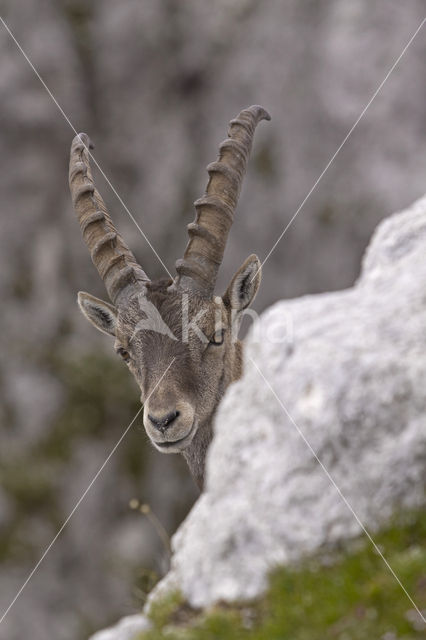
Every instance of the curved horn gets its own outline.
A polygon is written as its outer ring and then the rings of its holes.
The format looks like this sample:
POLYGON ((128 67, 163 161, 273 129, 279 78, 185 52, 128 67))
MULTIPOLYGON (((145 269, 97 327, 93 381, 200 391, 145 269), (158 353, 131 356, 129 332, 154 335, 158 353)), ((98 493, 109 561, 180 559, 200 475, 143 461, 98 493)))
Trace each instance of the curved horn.
POLYGON ((270 120, 269 114, 260 106, 255 105, 241 111, 235 119, 231 120, 228 131, 228 138, 220 144, 218 160, 208 165, 209 179, 205 195, 194 203, 197 212, 195 222, 188 225, 189 240, 183 258, 176 262, 177 277, 175 285, 185 289, 196 289, 200 294, 210 297, 213 293, 218 271, 222 260, 227 238, 232 222, 248 160, 255 128, 262 119, 270 120))
POLYGON ((88 247, 91 254, 92 260, 105 284, 109 297, 116 305, 120 296, 130 286, 138 285, 149 280, 132 253, 114 226, 103 200, 94 184, 89 161, 89 148, 93 148, 89 138, 86 133, 80 133, 73 140, 70 153, 69 182, 72 199, 75 211, 77 215, 84 240, 88 247))

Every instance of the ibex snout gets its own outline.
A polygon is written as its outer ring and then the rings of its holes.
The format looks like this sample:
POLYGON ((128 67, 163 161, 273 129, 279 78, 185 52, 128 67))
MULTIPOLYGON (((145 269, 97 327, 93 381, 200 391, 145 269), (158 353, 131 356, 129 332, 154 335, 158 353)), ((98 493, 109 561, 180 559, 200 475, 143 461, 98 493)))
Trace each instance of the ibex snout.
POLYGON ((165 432, 179 415, 180 415, 179 411, 175 410, 161 417, 152 416, 151 414, 148 414, 148 418, 157 430, 158 429, 163 435, 165 432))
POLYGON ((147 433, 151 441, 156 448, 162 452, 171 453, 181 452, 191 443, 192 439, 195 434, 196 428, 194 417, 194 410, 190 403, 182 400, 175 402, 162 402, 161 397, 157 399, 150 398, 144 408, 144 425, 147 433))

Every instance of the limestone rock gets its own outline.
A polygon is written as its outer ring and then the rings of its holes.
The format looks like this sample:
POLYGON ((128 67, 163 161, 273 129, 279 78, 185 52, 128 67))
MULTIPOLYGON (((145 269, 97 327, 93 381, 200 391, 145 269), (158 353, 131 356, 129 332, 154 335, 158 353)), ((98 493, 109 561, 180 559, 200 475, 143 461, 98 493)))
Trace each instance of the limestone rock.
POLYGON ((247 346, 244 378, 229 389, 216 417, 216 434, 209 453, 206 490, 173 540, 172 576, 192 606, 204 607, 220 600, 232 601, 257 597, 266 586, 268 571, 275 565, 297 561, 304 554, 362 533, 362 525, 372 532, 398 508, 417 506, 425 500, 426 458, 426 197, 401 214, 397 214, 380 225, 365 256, 361 277, 352 289, 277 303, 262 315, 256 332, 253 327, 247 346))
POLYGON ((91 640, 133 640, 136 634, 138 634, 149 629, 150 625, 149 621, 142 615, 135 614, 135 615, 128 616, 120 620, 118 624, 113 627, 97 632, 92 636, 91 640))

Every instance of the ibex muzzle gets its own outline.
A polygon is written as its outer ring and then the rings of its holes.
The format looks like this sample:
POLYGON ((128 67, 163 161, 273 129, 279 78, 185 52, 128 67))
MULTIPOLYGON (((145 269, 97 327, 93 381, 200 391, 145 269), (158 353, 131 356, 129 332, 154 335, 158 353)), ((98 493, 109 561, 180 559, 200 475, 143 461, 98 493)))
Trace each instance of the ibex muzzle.
POLYGON ((242 344, 235 337, 244 311, 252 302, 260 283, 260 260, 254 255, 249 256, 234 276, 222 298, 214 295, 214 287, 232 222, 256 127, 261 119, 271 119, 263 107, 253 106, 244 110, 230 123, 228 137, 221 145, 218 160, 207 167, 210 176, 205 195, 195 202, 196 220, 188 226, 189 241, 183 258, 176 262, 177 275, 173 280, 167 279, 154 282, 150 280, 114 226, 101 197, 94 185, 89 162, 90 141, 86 134, 80 134, 74 138, 71 149, 69 180, 72 198, 84 239, 90 251, 92 259, 104 282, 112 305, 81 291, 78 295, 78 302, 83 313, 97 328, 115 338, 115 349, 131 370, 141 388, 141 399, 144 404, 144 426, 151 441, 158 450, 167 453, 182 452, 197 483, 202 488, 206 452, 212 437, 212 420, 216 407, 229 384, 240 377, 242 372, 242 344))

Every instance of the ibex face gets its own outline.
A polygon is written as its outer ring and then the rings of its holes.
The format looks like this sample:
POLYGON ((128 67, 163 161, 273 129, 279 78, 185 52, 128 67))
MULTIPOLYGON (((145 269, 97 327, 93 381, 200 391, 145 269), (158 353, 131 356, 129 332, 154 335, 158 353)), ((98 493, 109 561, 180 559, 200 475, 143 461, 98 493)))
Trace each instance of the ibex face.
POLYGON ((151 441, 158 450, 167 453, 183 453, 198 484, 202 487, 205 456, 211 437, 211 425, 213 414, 227 386, 241 375, 242 363, 241 345, 236 336, 243 311, 251 304, 260 283, 260 261, 252 254, 235 274, 222 298, 214 296, 214 287, 237 201, 256 125, 262 119, 269 119, 268 113, 256 106, 242 111, 230 124, 229 137, 221 144, 218 161, 208 166, 210 178, 205 195, 195 203, 197 214, 195 222, 188 226, 190 239, 183 258, 176 263, 177 277, 173 280, 150 281, 116 230, 100 195, 94 186, 89 164, 89 138, 84 134, 77 135, 72 144, 70 166, 70 185, 74 206, 93 261, 105 283, 112 305, 85 293, 79 293, 78 302, 84 314, 98 329, 115 337, 115 348, 125 361, 139 384, 144 405, 144 426, 151 441))

